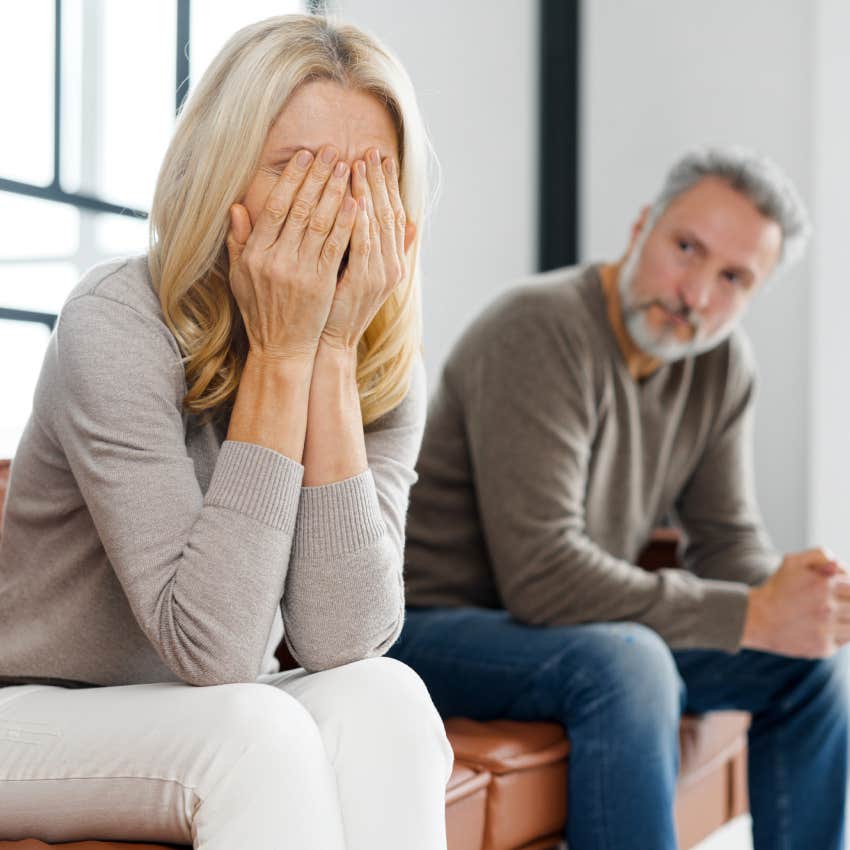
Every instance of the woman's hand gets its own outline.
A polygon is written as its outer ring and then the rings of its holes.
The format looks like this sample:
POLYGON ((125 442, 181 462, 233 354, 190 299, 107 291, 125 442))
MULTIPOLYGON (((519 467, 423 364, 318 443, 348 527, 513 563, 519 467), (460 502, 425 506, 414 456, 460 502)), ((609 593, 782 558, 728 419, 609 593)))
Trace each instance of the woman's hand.
POLYGON ((322 343, 345 351, 355 351, 359 340, 386 299, 406 276, 405 246, 406 222, 399 189, 397 164, 391 157, 381 162, 379 150, 373 149, 367 152, 366 161, 358 160, 353 165, 351 183, 352 193, 357 202, 356 219, 351 236, 348 263, 339 281, 321 338, 322 343))
POLYGON ((310 151, 301 151, 289 162, 269 195, 264 207, 252 229, 247 209, 239 203, 231 206, 231 226, 227 239, 230 268, 230 285, 244 321, 252 353, 264 359, 275 360, 314 356, 333 302, 339 268, 357 218, 357 205, 348 192, 349 170, 346 162, 337 162, 338 152, 331 145, 321 149, 314 162, 310 151))

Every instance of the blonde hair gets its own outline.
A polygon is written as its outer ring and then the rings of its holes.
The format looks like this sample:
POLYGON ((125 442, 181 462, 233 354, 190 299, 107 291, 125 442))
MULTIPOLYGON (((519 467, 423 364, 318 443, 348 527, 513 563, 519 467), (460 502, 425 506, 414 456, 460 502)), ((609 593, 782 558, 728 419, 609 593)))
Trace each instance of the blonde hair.
POLYGON ((228 259, 225 245, 231 204, 242 198, 258 166, 267 133, 295 89, 309 81, 325 79, 374 95, 386 106, 397 128, 401 195, 408 220, 417 224, 417 233, 409 254, 408 275, 379 310, 359 343, 357 379, 363 423, 368 424, 396 406, 408 392, 412 367, 421 345, 420 276, 418 254, 427 197, 430 146, 410 79, 396 58, 370 36, 350 25, 336 25, 319 16, 290 15, 267 19, 241 29, 225 44, 185 103, 159 173, 151 211, 149 265, 165 319, 181 348, 188 387, 183 407, 208 419, 233 404, 249 347, 242 318, 229 286, 228 259))

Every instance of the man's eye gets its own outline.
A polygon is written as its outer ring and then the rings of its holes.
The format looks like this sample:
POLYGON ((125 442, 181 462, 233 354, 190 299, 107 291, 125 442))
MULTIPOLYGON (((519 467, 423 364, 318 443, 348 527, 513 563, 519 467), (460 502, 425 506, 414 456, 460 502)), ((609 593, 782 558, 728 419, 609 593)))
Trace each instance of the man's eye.
POLYGON ((688 253, 692 251, 693 247, 693 243, 688 240, 680 239, 677 243, 679 250, 683 253, 688 253))
POLYGON ((723 273, 723 276, 726 281, 733 284, 739 284, 741 281, 741 279, 737 272, 728 271, 723 273))

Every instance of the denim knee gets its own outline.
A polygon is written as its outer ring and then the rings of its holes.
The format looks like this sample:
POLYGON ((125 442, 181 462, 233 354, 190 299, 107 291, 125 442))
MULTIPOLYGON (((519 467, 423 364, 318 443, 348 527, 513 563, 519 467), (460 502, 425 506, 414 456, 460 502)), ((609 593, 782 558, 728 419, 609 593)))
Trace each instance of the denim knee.
POLYGON ((625 622, 590 624, 581 627, 585 632, 580 647, 575 646, 561 657, 557 666, 558 686, 573 710, 577 705, 582 713, 598 712, 614 715, 620 724, 656 725, 664 729, 674 728, 678 724, 683 700, 684 688, 670 649, 655 631, 643 625, 625 622))

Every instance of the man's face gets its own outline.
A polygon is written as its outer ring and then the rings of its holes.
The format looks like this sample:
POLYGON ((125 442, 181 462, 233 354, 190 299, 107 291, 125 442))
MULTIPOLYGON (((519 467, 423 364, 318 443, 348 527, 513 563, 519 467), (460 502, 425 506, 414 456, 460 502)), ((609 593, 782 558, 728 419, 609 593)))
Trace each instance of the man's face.
POLYGON ((634 343, 645 353, 668 362, 711 349, 729 334, 764 279, 770 274, 780 256, 782 235, 779 224, 761 214, 749 199, 719 178, 704 178, 668 206, 654 223, 648 222, 646 213, 636 225, 630 247, 620 271, 619 286, 624 323, 634 343))

